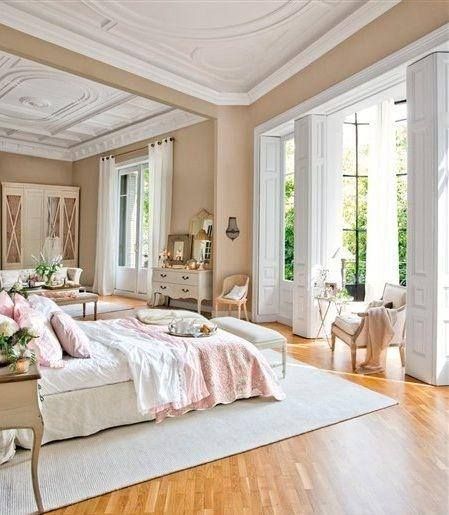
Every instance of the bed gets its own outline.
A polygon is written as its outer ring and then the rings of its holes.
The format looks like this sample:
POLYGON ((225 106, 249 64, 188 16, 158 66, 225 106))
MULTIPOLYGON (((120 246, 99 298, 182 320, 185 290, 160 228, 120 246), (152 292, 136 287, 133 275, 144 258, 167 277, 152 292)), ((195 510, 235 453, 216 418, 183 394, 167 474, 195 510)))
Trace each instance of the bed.
MULTIPOLYGON (((172 337, 167 333, 167 326, 145 325, 134 318, 117 319, 78 323, 89 338, 92 356, 86 360, 64 356, 64 367, 59 369, 41 367, 41 408, 44 421, 43 443, 70 438, 90 435, 107 428, 153 420, 158 423, 169 417, 180 416, 189 411, 213 408, 216 404, 227 404, 242 398, 266 397, 268 402, 284 399, 284 394, 276 376, 264 357, 252 344, 241 338, 220 329, 212 337, 197 339, 172 337)), ((15 430, 15 443, 25 448, 32 448, 32 433, 28 430, 15 430)))

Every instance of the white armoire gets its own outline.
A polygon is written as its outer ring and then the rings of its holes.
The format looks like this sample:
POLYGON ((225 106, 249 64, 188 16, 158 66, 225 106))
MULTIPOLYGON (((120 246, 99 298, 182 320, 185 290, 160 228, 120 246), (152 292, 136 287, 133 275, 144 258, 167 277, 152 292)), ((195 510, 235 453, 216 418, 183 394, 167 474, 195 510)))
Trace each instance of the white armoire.
POLYGON ((71 267, 78 266, 79 187, 6 182, 2 182, 2 269, 11 269, 34 268, 35 262, 32 256, 38 256, 42 250, 47 237, 59 237, 62 245, 63 265, 71 267))

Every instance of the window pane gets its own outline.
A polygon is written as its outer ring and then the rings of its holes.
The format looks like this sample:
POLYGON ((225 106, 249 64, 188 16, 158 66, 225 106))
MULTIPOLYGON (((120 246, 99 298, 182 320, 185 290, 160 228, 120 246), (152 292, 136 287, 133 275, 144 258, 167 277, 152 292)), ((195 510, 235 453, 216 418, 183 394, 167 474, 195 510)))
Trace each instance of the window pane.
POLYGON ((359 229, 366 229, 367 225, 367 204, 368 182, 368 177, 360 177, 356 180, 358 180, 358 226, 359 229))
POLYGON ((294 221, 295 217, 294 206, 294 196, 295 192, 294 175, 294 139, 285 140, 284 147, 284 280, 293 280, 294 252, 294 221))
POLYGON ((396 130, 395 131, 395 165, 395 174, 403 174, 407 173, 407 128, 406 121, 395 123, 396 130))
MULTIPOLYGON (((367 234, 366 231, 359 231, 358 234, 358 255, 359 267, 359 271, 360 273, 361 263, 366 263, 366 238, 367 234)), ((359 272, 359 283, 364 283, 364 281, 365 275, 363 271, 363 280, 361 280, 361 275, 359 272)))
POLYGON ((141 268, 147 268, 150 254, 150 247, 149 243, 150 239, 150 177, 148 165, 146 164, 142 166, 142 202, 141 225, 141 268))
POLYGON ((135 267, 136 261, 137 227, 137 209, 138 175, 138 171, 133 171, 125 175, 122 175, 120 181, 119 232, 119 266, 135 267))
POLYGON ((356 177, 343 177, 343 225, 344 229, 356 229, 356 177))
POLYGON ((356 145, 356 140, 355 136, 356 132, 356 128, 355 125, 345 123, 343 126, 343 152, 342 167, 343 175, 356 175, 356 155, 355 151, 356 145))
POLYGON ((358 175, 368 175, 370 154, 371 132, 371 127, 368 125, 357 125, 358 137, 358 175))
POLYGON ((355 257, 356 253, 356 231, 350 230, 348 231, 344 231, 343 234, 343 246, 349 250, 355 257))

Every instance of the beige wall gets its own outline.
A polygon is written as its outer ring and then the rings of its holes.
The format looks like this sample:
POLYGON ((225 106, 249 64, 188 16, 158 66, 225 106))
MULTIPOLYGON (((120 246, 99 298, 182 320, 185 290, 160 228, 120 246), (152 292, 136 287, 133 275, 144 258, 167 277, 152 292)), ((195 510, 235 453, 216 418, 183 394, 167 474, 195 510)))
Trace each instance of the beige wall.
MULTIPOLYGON (((147 155, 145 150, 131 151, 147 145, 151 142, 169 135, 175 137, 174 148, 174 167, 172 221, 171 232, 176 233, 184 233, 188 232, 190 218, 202 208, 214 212, 214 121, 206 121, 201 123, 144 141, 113 150, 107 154, 119 154, 123 152, 130 152, 125 155, 117 156, 116 162, 120 163, 135 157, 147 155)), ((83 283, 89 285, 93 284, 95 258, 97 210, 99 155, 73 162, 73 184, 80 187, 80 267, 84 269, 83 276, 83 283)))
MULTIPOLYGON (((94 80, 129 91, 139 95, 175 105, 216 119, 215 187, 215 209, 217 216, 215 231, 217 251, 215 265, 216 291, 223 276, 235 271, 243 272, 251 269, 251 227, 253 159, 252 129, 259 124, 330 87, 437 28, 449 21, 448 1, 427 1, 405 0, 368 25, 310 65, 248 107, 219 107, 183 94, 110 66, 76 54, 0 25, 0 48, 94 80), (224 235, 228 216, 237 216, 241 232, 240 238, 232 243, 224 235)), ((83 213, 82 240, 81 256, 89 270, 86 275, 90 277, 93 266, 91 257, 94 243, 95 211, 91 207, 83 213)), ((84 193, 84 204, 93 205, 92 197, 96 183, 89 171, 97 167, 89 159, 74 164, 75 183, 85 189, 85 185, 92 185, 92 190, 84 193)), ((182 190, 175 194, 182 195, 182 190)))
POLYGON ((48 159, 5 152, 0 152, 0 181, 23 182, 43 184, 64 185, 72 185, 72 162, 48 159))

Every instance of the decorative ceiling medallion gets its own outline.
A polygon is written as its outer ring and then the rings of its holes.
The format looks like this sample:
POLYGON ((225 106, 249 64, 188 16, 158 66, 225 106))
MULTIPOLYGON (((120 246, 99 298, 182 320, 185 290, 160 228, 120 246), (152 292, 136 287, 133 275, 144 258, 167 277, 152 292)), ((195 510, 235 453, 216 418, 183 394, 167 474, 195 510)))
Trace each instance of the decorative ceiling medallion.
POLYGON ((41 98, 28 96, 24 96, 19 98, 19 102, 24 105, 30 107, 37 109, 42 109, 50 107, 52 104, 49 100, 41 98))

